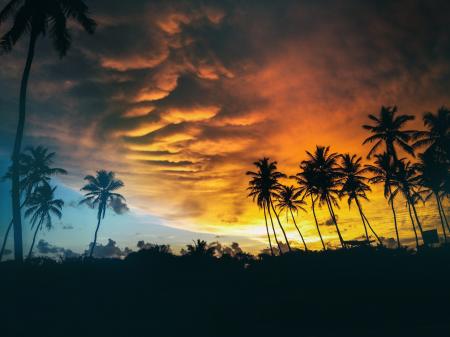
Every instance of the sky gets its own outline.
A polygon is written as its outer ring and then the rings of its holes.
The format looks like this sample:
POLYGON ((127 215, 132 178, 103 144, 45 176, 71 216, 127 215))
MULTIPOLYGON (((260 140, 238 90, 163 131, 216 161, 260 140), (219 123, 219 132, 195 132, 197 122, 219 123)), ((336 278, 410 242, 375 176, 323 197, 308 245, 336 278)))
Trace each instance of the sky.
MULTIPOLYGON (((197 238, 228 243, 238 241, 245 250, 255 252, 267 246, 263 215, 247 196, 248 171, 255 160, 265 156, 277 161, 279 169, 289 175, 295 174, 306 150, 313 150, 316 145, 330 145, 332 151, 365 156, 370 148, 361 144, 368 135, 360 126, 368 121, 367 114, 377 114, 382 106, 398 105, 399 112, 417 116, 409 128, 421 128, 421 114, 450 104, 450 48, 449 1, 392 1, 263 1, 191 1, 97 0, 87 2, 99 27, 93 36, 87 35, 74 23, 70 24, 74 44, 65 58, 59 59, 48 38, 39 39, 30 80, 25 145, 45 145, 57 154, 57 164, 70 173, 54 182, 66 204, 62 221, 56 221, 54 231, 39 233, 44 245, 80 253, 87 249, 95 228, 95 211, 78 205, 84 176, 100 169, 113 170, 126 185, 121 191, 127 200, 128 212, 109 211, 100 230, 100 243, 135 249, 138 241, 170 244, 177 249, 197 238)), ((9 54, 0 57, 0 168, 3 173, 8 165, 17 119, 19 85, 27 45, 25 39, 9 54)), ((378 188, 374 187, 370 202, 364 202, 363 206, 372 225, 387 241, 395 235, 390 211, 378 188)), ((343 200, 337 214, 345 239, 359 238, 363 232, 358 213, 343 200)), ((320 248, 311 213, 300 212, 297 220, 311 248, 320 248)), ((10 219, 9 185, 3 182, 0 186, 1 199, 0 232, 2 236, 10 219)), ((413 241, 404 201, 399 199, 396 204, 400 217, 401 236, 406 244, 413 241)), ((438 226, 438 214, 433 203, 417 207, 426 229, 438 226)), ((339 242, 325 210, 318 211, 325 239, 332 247, 339 242)), ((286 225, 289 237, 298 246, 300 241, 290 220, 286 225)), ((29 224, 24 222, 26 248, 30 240, 29 224)))

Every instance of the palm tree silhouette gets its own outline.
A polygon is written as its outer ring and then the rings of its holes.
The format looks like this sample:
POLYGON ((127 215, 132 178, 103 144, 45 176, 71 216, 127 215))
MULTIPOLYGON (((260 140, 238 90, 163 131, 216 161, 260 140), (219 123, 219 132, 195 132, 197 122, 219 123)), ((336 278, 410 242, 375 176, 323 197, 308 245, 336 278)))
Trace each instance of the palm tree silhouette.
POLYGON ((419 243, 411 210, 412 210, 414 214, 414 218, 420 231, 422 239, 423 241, 423 229, 417 213, 415 205, 420 196, 417 191, 419 179, 417 175, 417 169, 410 162, 406 162, 403 158, 397 162, 397 167, 396 172, 393 177, 392 184, 394 188, 391 195, 391 198, 394 199, 399 192, 403 195, 407 203, 410 216, 415 234, 416 243, 416 247, 419 248, 419 243))
POLYGON ((213 246, 208 246, 207 242, 203 240, 198 239, 195 241, 193 241, 193 245, 189 244, 186 246, 187 250, 186 255, 200 257, 213 257, 215 253, 215 247, 213 246))
MULTIPOLYGON (((60 174, 63 175, 67 174, 66 170, 52 167, 54 162, 55 152, 49 152, 48 149, 42 146, 38 146, 36 147, 28 147, 20 156, 20 190, 23 200, 20 206, 22 208, 30 197, 38 187, 49 184, 52 176, 60 174)), ((3 256, 9 234, 13 224, 13 220, 11 220, 4 237, 0 254, 0 262, 3 256)), ((12 179, 12 169, 11 166, 3 179, 12 179)))
POLYGON ((370 158, 384 142, 386 147, 386 152, 393 158, 395 163, 399 160, 396 152, 395 145, 399 146, 405 151, 414 157, 414 150, 408 143, 415 132, 411 130, 401 130, 407 122, 414 119, 414 116, 410 115, 400 115, 396 116, 397 107, 386 107, 382 106, 378 117, 371 114, 367 115, 374 123, 374 125, 363 125, 363 128, 374 134, 363 141, 363 145, 375 142, 368 154, 367 158, 370 158))
POLYGON ((26 102, 28 81, 34 56, 36 43, 39 36, 49 35, 60 57, 64 57, 71 45, 72 40, 67 24, 68 19, 73 19, 77 22, 90 34, 94 33, 96 26, 95 21, 88 16, 88 8, 83 0, 43 0, 39 1, 33 0, 10 0, 0 13, 0 26, 14 15, 14 19, 11 28, 0 38, 0 49, 4 52, 10 52, 15 44, 23 37, 28 34, 30 35, 26 62, 21 81, 18 123, 12 157, 12 203, 14 230, 15 260, 23 261, 22 233, 20 205, 20 158, 26 115, 26 102))
POLYGON ((300 165, 300 169, 301 171, 291 178, 295 178, 299 186, 298 191, 303 195, 303 199, 309 197, 311 200, 311 206, 317 230, 324 250, 327 250, 323 240, 320 229, 315 210, 315 203, 319 196, 319 183, 313 167, 310 162, 301 162, 300 165))
POLYGON ((35 231, 28 255, 28 259, 30 259, 32 255, 32 251, 35 243, 38 231, 41 230, 44 224, 49 231, 52 227, 52 215, 56 215, 59 219, 63 216, 61 211, 64 204, 63 200, 54 198, 54 193, 57 187, 51 188, 49 184, 44 184, 36 189, 27 202, 25 206, 27 208, 25 212, 25 218, 31 217, 31 229, 35 228, 35 231))
POLYGON ((270 218, 275 239, 279 249, 280 254, 282 254, 282 248, 275 231, 271 210, 272 209, 277 219, 286 241, 287 246, 290 252, 291 248, 286 234, 273 204, 272 198, 276 198, 276 192, 280 190, 280 186, 279 179, 286 177, 283 173, 277 171, 277 162, 270 162, 268 158, 262 158, 253 164, 258 168, 257 172, 249 171, 246 174, 251 176, 248 189, 250 192, 248 196, 253 198, 253 200, 257 202, 258 206, 262 207, 266 207, 270 218))
POLYGON ((102 220, 105 216, 107 207, 111 206, 115 199, 125 200, 125 198, 120 194, 113 192, 124 186, 123 182, 121 180, 115 179, 115 174, 110 171, 101 170, 96 172, 96 176, 88 175, 84 178, 88 183, 80 190, 86 192, 84 198, 80 202, 80 204, 86 203, 92 207, 98 207, 97 220, 97 226, 95 231, 94 240, 90 249, 89 257, 92 257, 95 246, 96 247, 98 231, 102 220))
POLYGON ((420 155, 419 156, 420 162, 416 166, 418 174, 418 182, 421 188, 420 193, 425 195, 424 201, 427 201, 434 196, 438 210, 441 222, 445 244, 447 242, 446 229, 444 228, 448 225, 441 200, 441 194, 444 188, 445 181, 448 175, 448 166, 437 159, 433 152, 426 152, 420 155))
POLYGON ((316 177, 318 191, 318 195, 320 203, 326 203, 331 217, 334 224, 342 247, 345 248, 346 246, 337 222, 337 219, 332 205, 338 207, 337 198, 339 195, 339 188, 338 190, 340 173, 336 170, 337 166, 337 158, 340 156, 336 153, 330 153, 330 147, 316 146, 316 150, 313 154, 307 151, 306 152, 309 158, 309 159, 303 162, 303 164, 311 166, 316 177))
POLYGON ((276 192, 277 208, 282 212, 286 212, 286 220, 288 220, 288 214, 290 214, 292 218, 294 224, 299 234, 304 246, 306 252, 308 249, 306 243, 302 234, 298 226, 297 226, 293 212, 298 213, 299 209, 306 212, 306 211, 303 207, 306 203, 302 200, 300 200, 301 192, 293 186, 289 186, 281 185, 280 191, 276 192))
POLYGON ((369 200, 366 193, 372 190, 366 182, 369 179, 362 175, 368 170, 363 168, 361 162, 362 158, 355 155, 345 154, 341 156, 341 163, 338 168, 338 170, 341 174, 341 188, 340 192, 341 196, 348 196, 348 205, 351 206, 353 200, 357 205, 364 228, 367 243, 370 245, 370 241, 367 226, 368 226, 379 242, 381 246, 382 243, 379 237, 373 229, 363 211, 359 198, 369 200))
POLYGON ((392 190, 394 178, 393 178, 396 172, 396 167, 393 160, 390 155, 386 152, 374 155, 376 159, 373 165, 366 165, 367 171, 372 173, 373 176, 369 179, 370 183, 378 184, 382 183, 384 186, 384 197, 387 199, 390 206, 393 214, 394 224, 396 234, 397 242, 397 247, 400 248, 401 246, 397 222, 397 218, 394 203, 394 198, 392 198, 392 190))

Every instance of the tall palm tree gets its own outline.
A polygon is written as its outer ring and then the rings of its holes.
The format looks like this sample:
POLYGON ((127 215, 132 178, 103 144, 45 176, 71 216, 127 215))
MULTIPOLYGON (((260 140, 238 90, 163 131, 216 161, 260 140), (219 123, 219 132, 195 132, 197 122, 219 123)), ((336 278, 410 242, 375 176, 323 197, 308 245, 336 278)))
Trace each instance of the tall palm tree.
MULTIPOLYGON (((38 146, 36 147, 28 147, 20 156, 20 190, 22 202, 20 206, 23 207, 29 198, 35 191, 39 187, 48 184, 53 176, 59 174, 63 175, 67 174, 65 169, 52 167, 54 162, 55 152, 49 152, 48 149, 42 146, 38 146)), ((0 261, 1 261, 9 234, 13 224, 13 220, 11 220, 5 234, 0 252, 0 261)), ((11 179, 12 175, 12 168, 10 168, 3 179, 11 179)))
POLYGON ((367 171, 361 164, 362 158, 355 155, 345 154, 341 156, 341 163, 338 168, 338 170, 341 174, 341 188, 340 192, 341 196, 348 196, 348 202, 349 208, 354 200, 358 208, 363 225, 367 242, 370 246, 370 242, 367 225, 381 245, 382 243, 379 237, 373 229, 363 211, 360 203, 360 199, 368 200, 367 193, 371 191, 371 188, 366 183, 369 179, 362 175, 367 171))
POLYGON ((393 158, 395 163, 398 161, 398 156, 395 147, 396 144, 405 151, 413 156, 414 156, 414 152, 413 147, 408 144, 415 132, 411 130, 401 130, 407 122, 414 119, 414 116, 410 115, 400 115, 396 116, 397 107, 386 107, 382 106, 378 116, 369 113, 368 117, 375 123, 372 125, 363 125, 363 128, 371 132, 373 135, 364 140, 363 144, 371 143, 375 142, 367 156, 369 159, 378 149, 384 143, 386 147, 386 152, 393 158))
POLYGON ((446 228, 447 224, 443 206, 442 207, 441 197, 440 195, 444 188, 445 181, 449 173, 447 165, 439 160, 434 155, 434 151, 430 152, 426 152, 420 155, 419 154, 420 161, 416 166, 418 174, 418 182, 421 189, 420 193, 425 194, 425 202, 434 196, 438 210, 441 222, 443 232, 444 240, 447 244, 446 228))
POLYGON ((54 198, 54 193, 57 187, 51 188, 49 184, 44 184, 36 189, 25 205, 26 209, 25 214, 25 218, 31 217, 31 229, 35 228, 35 231, 28 255, 28 259, 32 257, 32 252, 36 239, 38 231, 41 230, 44 224, 49 231, 52 227, 52 214, 60 218, 63 216, 61 211, 64 204, 63 200, 54 198))
POLYGON ((342 247, 346 247, 345 242, 341 234, 337 221, 333 206, 339 207, 337 201, 339 194, 339 181, 340 173, 336 170, 337 166, 337 160, 339 156, 337 153, 330 153, 330 147, 316 146, 316 149, 314 153, 306 152, 309 158, 309 159, 303 162, 304 165, 310 165, 316 177, 315 179, 318 183, 318 195, 320 203, 325 203, 327 206, 331 217, 334 224, 342 247))
POLYGON ((300 172, 296 174, 293 178, 295 178, 299 186, 298 188, 299 192, 303 195, 303 199, 310 197, 311 201, 311 206, 317 230, 324 250, 327 250, 323 240, 320 229, 315 210, 315 204, 319 196, 319 182, 315 173, 313 166, 308 162, 302 162, 300 165, 300 172))
POLYGON ((387 200, 391 208, 393 216, 398 248, 402 247, 401 246, 397 222, 397 218, 394 203, 394 198, 392 198, 392 190, 393 186, 394 176, 396 172, 396 167, 393 160, 390 155, 386 152, 374 155, 376 159, 373 165, 366 165, 367 171, 372 173, 373 176, 369 179, 370 183, 378 184, 382 183, 384 187, 384 195, 387 200))
POLYGON ((298 232, 303 244, 306 252, 308 249, 306 243, 302 234, 298 226, 297 226, 293 212, 298 213, 298 210, 306 211, 303 206, 307 203, 300 199, 302 193, 293 186, 288 186, 282 185, 279 191, 276 192, 277 208, 282 212, 286 212, 286 219, 288 219, 288 214, 290 214, 294 224, 298 232))
POLYGON ((280 254, 282 254, 282 246, 277 238, 275 229, 273 225, 272 211, 273 211, 278 221, 280 227, 285 238, 288 249, 291 251, 291 248, 287 236, 276 211, 272 199, 276 197, 276 192, 280 190, 280 186, 279 179, 287 176, 277 170, 277 162, 270 162, 268 158, 263 158, 253 163, 257 168, 257 172, 249 171, 246 174, 252 177, 249 183, 248 191, 250 191, 249 196, 256 200, 259 206, 265 206, 268 214, 271 221, 275 239, 279 249, 280 254))
POLYGON ((104 219, 106 213, 106 209, 117 199, 124 200, 126 199, 120 194, 113 192, 124 186, 124 183, 120 180, 116 179, 114 173, 110 171, 101 170, 96 172, 96 176, 88 175, 84 178, 88 183, 80 190, 86 192, 84 198, 80 202, 80 204, 85 203, 93 207, 98 207, 97 218, 97 226, 95 231, 94 240, 91 247, 89 257, 92 257, 94 249, 96 245, 98 232, 102 219, 104 219))
POLYGON ((14 229, 15 257, 16 261, 22 261, 23 257, 20 203, 20 167, 19 162, 25 125, 27 88, 31 68, 34 57, 36 43, 39 37, 48 35, 52 40, 54 46, 60 57, 65 56, 72 43, 71 35, 67 25, 68 19, 73 19, 83 27, 88 33, 93 34, 96 27, 95 21, 88 16, 88 8, 83 0, 10 0, 0 13, 0 28, 10 17, 14 17, 12 25, 0 39, 0 49, 4 52, 10 52, 15 44, 25 36, 29 34, 28 51, 21 82, 18 122, 12 157, 12 205, 14 229))
MULTIPOLYGON (((403 194, 408 206, 409 212, 413 211, 415 220, 421 234, 422 239, 423 241, 423 229, 417 213, 415 205, 420 197, 417 191, 419 179, 417 175, 417 171, 416 167, 409 162, 407 162, 403 159, 397 162, 397 169, 392 181, 394 187, 391 196, 392 200, 399 193, 403 194)), ((416 245, 418 248, 418 239, 416 235, 416 245)), ((414 221, 412 221, 414 232, 415 228, 414 221)))

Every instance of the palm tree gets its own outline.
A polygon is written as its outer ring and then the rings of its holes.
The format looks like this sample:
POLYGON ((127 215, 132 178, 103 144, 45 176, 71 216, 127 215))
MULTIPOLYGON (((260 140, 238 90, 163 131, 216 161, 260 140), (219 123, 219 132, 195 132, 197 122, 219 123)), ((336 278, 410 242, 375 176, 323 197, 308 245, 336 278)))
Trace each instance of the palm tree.
POLYGON ((438 160, 436 156, 434 156, 434 151, 419 155, 420 161, 416 166, 418 173, 418 182, 421 188, 420 194, 421 193, 425 195, 425 202, 434 196, 437 206, 441 222, 445 242, 447 243, 447 239, 445 226, 447 225, 446 219, 440 195, 444 188, 445 181, 448 175, 448 166, 444 163, 438 160))
MULTIPOLYGON (((423 241, 423 229, 417 213, 415 205, 420 197, 417 191, 419 179, 417 175, 417 171, 416 167, 409 162, 404 162, 406 160, 402 159, 397 162, 397 169, 392 181, 394 188, 391 195, 391 198, 394 199, 396 195, 400 192, 404 197, 407 203, 411 218, 414 231, 415 231, 415 227, 413 219, 412 220, 411 210, 413 211, 415 220, 420 231, 422 239, 423 241)), ((416 236, 416 245, 418 249, 418 245, 419 247, 417 235, 416 236)))
POLYGON ((367 171, 361 164, 362 158, 355 155, 345 154, 341 156, 341 164, 338 169, 342 176, 341 179, 341 185, 340 196, 348 196, 348 205, 351 206, 353 200, 357 205, 364 228, 367 242, 370 246, 370 241, 367 226, 368 226, 381 245, 382 243, 379 237, 373 229, 363 211, 359 198, 368 200, 367 193, 371 191, 371 188, 366 183, 369 179, 362 175, 367 171))
POLYGON ((338 191, 340 173, 336 170, 337 166, 337 158, 340 156, 336 153, 330 153, 330 147, 316 146, 316 150, 313 154, 307 151, 306 152, 309 158, 308 160, 301 162, 305 165, 310 165, 316 177, 318 191, 318 195, 320 203, 326 203, 331 217, 336 228, 337 233, 342 247, 345 248, 345 242, 341 234, 337 221, 333 206, 339 207, 337 202, 337 198, 339 195, 339 189, 338 191))
MULTIPOLYGON (((49 150, 41 145, 36 147, 28 147, 20 156, 20 192, 23 200, 22 201, 21 208, 26 204, 28 199, 35 192, 38 187, 49 184, 52 176, 59 174, 65 175, 67 173, 64 169, 52 167, 56 153, 47 151, 49 150)), ((7 229, 2 245, 0 253, 0 261, 1 261, 9 234, 13 224, 13 221, 11 220, 7 229)), ((10 167, 3 179, 11 179, 12 175, 12 168, 10 167)))
POLYGON ((96 172, 96 176, 88 175, 84 178, 88 183, 80 190, 86 192, 83 200, 80 201, 80 204, 86 203, 92 207, 98 207, 97 220, 97 226, 95 231, 94 240, 91 246, 89 257, 92 257, 94 249, 96 245, 98 232, 102 219, 104 219, 106 213, 106 209, 117 199, 124 200, 126 199, 120 194, 113 192, 124 186, 123 182, 121 180, 115 179, 115 174, 110 171, 101 170, 96 172))
POLYGON ((286 234, 273 204, 272 198, 276 197, 276 192, 279 191, 280 187, 279 179, 286 177, 283 173, 277 171, 277 162, 270 162, 268 158, 262 158, 253 164, 258 168, 257 172, 249 171, 246 174, 252 177, 249 183, 248 191, 250 191, 249 196, 261 207, 267 208, 267 212, 271 221, 275 239, 279 249, 280 254, 282 254, 282 246, 277 238, 275 229, 273 224, 273 220, 271 212, 271 208, 274 213, 285 238, 288 249, 292 251, 286 234))
POLYGON ((54 193, 57 187, 51 188, 49 184, 44 184, 36 189, 36 190, 29 199, 26 204, 25 218, 31 217, 31 229, 35 228, 35 231, 28 255, 28 259, 30 259, 32 255, 32 251, 35 243, 38 231, 41 230, 44 224, 49 231, 52 227, 52 214, 60 218, 63 216, 61 211, 64 204, 63 200, 54 198, 54 193))
POLYGON ((399 160, 396 152, 395 145, 399 146, 405 151, 414 157, 414 150, 408 143, 415 132, 411 130, 401 130, 407 122, 414 119, 414 116, 410 115, 400 115, 396 116, 397 107, 386 107, 382 106, 378 117, 370 113, 368 116, 374 123, 374 125, 363 125, 363 128, 374 134, 363 141, 363 144, 371 143, 375 142, 367 157, 370 158, 384 142, 385 144, 387 153, 393 158, 395 163, 399 160))
POLYGON ((317 230, 324 250, 327 250, 325 245, 321 234, 320 229, 315 210, 315 203, 319 196, 319 184, 318 180, 311 163, 307 162, 302 162, 300 165, 300 172, 296 174, 293 178, 295 178, 299 186, 298 191, 303 195, 303 199, 309 197, 311 200, 311 206, 317 230))
POLYGON ((396 167, 393 160, 387 152, 383 152, 385 153, 375 155, 376 161, 375 159, 374 165, 366 165, 367 171, 372 173, 373 175, 369 180, 370 183, 378 184, 381 183, 384 185, 384 195, 388 202, 391 208, 393 214, 394 224, 396 235, 398 248, 402 247, 401 246, 398 229, 396 213, 394 203, 394 198, 392 198, 392 191, 394 176, 396 172, 396 167))
POLYGON ((198 239, 195 241, 193 241, 193 245, 190 244, 186 246, 187 248, 185 255, 201 257, 213 257, 217 249, 213 246, 208 246, 207 242, 203 240, 198 239))
POLYGON ((302 206, 306 204, 302 199, 300 201, 301 191, 297 190, 294 186, 288 186, 282 185, 279 191, 276 192, 277 198, 277 208, 282 212, 286 212, 286 219, 288 219, 288 214, 290 213, 294 224, 299 234, 304 246, 306 252, 308 249, 306 243, 302 234, 298 226, 297 226, 293 212, 299 213, 298 212, 299 209, 306 212, 306 211, 302 206))
POLYGON ((0 13, 0 26, 11 17, 15 17, 11 27, 0 39, 0 49, 6 52, 10 52, 15 44, 23 37, 29 34, 29 39, 27 57, 21 81, 18 123, 12 157, 12 203, 14 230, 15 259, 22 262, 22 236, 20 204, 20 167, 19 163, 26 117, 26 102, 28 82, 38 37, 49 35, 60 57, 65 56, 71 45, 72 40, 67 24, 68 19, 73 19, 81 25, 88 33, 93 34, 96 27, 95 21, 88 16, 88 8, 83 0, 10 0, 0 13))

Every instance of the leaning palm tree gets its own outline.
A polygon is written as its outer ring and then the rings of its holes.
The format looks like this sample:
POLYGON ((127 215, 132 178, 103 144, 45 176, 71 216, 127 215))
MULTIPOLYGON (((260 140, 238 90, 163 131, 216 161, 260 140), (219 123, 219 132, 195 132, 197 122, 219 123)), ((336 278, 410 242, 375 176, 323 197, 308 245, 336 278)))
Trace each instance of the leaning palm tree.
POLYGON ((81 205, 85 203, 92 207, 98 207, 97 218, 97 226, 95 231, 94 240, 91 245, 89 257, 92 257, 94 249, 96 245, 98 232, 102 219, 104 219, 106 213, 106 209, 117 199, 126 200, 122 195, 115 192, 113 192, 124 186, 123 182, 115 178, 115 174, 110 171, 101 170, 96 172, 96 176, 89 175, 84 178, 88 183, 80 190, 87 192, 84 197, 80 202, 81 205))
POLYGON ((249 183, 248 191, 250 191, 249 196, 255 200, 260 207, 265 207, 270 218, 275 239, 279 249, 280 254, 282 254, 282 246, 277 238, 275 229, 273 224, 272 211, 273 211, 278 221, 280 227, 285 238, 288 249, 291 251, 291 248, 287 236, 276 211, 272 199, 276 197, 276 193, 280 188, 279 178, 287 177, 282 173, 277 171, 277 162, 270 162, 268 158, 263 158, 254 163, 258 170, 255 172, 249 170, 246 174, 252 177, 249 183))
POLYGON ((321 204, 325 203, 327 206, 332 220, 335 226, 341 246, 345 248, 346 246, 337 222, 337 218, 334 211, 333 205, 339 207, 337 200, 339 195, 339 181, 340 173, 336 170, 337 166, 337 160, 339 156, 337 153, 330 153, 330 147, 316 146, 316 149, 314 153, 306 152, 309 158, 308 160, 302 161, 303 165, 310 165, 316 177, 318 192, 318 198, 321 204))
POLYGON ((298 213, 298 210, 306 211, 303 206, 307 203, 300 199, 302 193, 293 186, 288 186, 282 185, 280 189, 276 194, 277 206, 280 212, 286 212, 286 220, 288 220, 289 213, 298 232, 303 244, 306 252, 308 249, 306 243, 302 234, 298 226, 297 226, 293 212, 298 213))
POLYGON ((67 25, 68 19, 73 19, 83 27, 90 34, 94 33, 96 26, 95 21, 88 16, 88 8, 83 0, 10 0, 0 13, 0 28, 9 18, 13 17, 11 28, 0 38, 0 49, 4 52, 10 52, 15 44, 25 36, 29 34, 27 57, 21 81, 18 123, 12 157, 12 204, 14 229, 15 259, 22 262, 22 236, 20 204, 20 167, 19 163, 25 124, 27 89, 30 72, 35 52, 35 47, 39 36, 49 36, 52 40, 55 48, 61 57, 65 56, 72 43, 71 35, 67 25))
POLYGON ((419 155, 420 161, 416 166, 418 173, 418 182, 421 189, 420 193, 425 195, 424 200, 427 201, 434 196, 439 214, 445 243, 447 243, 446 229, 447 223, 440 195, 444 188, 445 181, 449 173, 447 165, 439 160, 437 158, 432 151, 419 155))
POLYGON ((368 154, 369 159, 380 147, 384 143, 386 147, 386 152, 393 158, 395 163, 398 161, 398 156, 395 147, 397 145, 408 153, 414 156, 414 150, 408 143, 416 132, 411 130, 401 130, 407 122, 414 119, 414 116, 410 115, 400 115, 396 116, 397 107, 386 107, 382 106, 378 116, 369 113, 368 117, 375 123, 372 125, 363 125, 363 128, 371 132, 373 135, 367 138, 363 143, 364 144, 375 142, 368 154))
POLYGON ((372 190, 366 182, 369 180, 363 175, 367 170, 361 165, 362 158, 355 155, 345 154, 341 156, 341 163, 337 170, 342 174, 340 196, 347 196, 349 208, 354 200, 358 208, 364 229, 367 242, 370 246, 370 242, 367 225, 381 245, 383 245, 379 237, 373 229, 363 211, 361 206, 360 199, 369 200, 366 193, 372 190))
POLYGON ((372 176, 369 180, 370 183, 379 184, 383 184, 384 188, 384 197, 387 199, 392 211, 394 222, 394 226, 396 234, 397 243, 397 247, 401 249, 401 244, 399 236, 396 213, 394 203, 394 198, 392 198, 392 192, 394 176, 396 172, 396 167, 393 160, 387 152, 383 152, 385 153, 375 155, 376 161, 375 159, 374 165, 366 165, 367 171, 372 173, 372 176))
POLYGON ((28 255, 28 259, 30 259, 32 255, 32 251, 36 240, 37 234, 42 228, 44 224, 49 231, 52 227, 52 214, 60 218, 63 216, 61 211, 64 204, 64 201, 60 199, 55 199, 54 194, 56 187, 52 188, 48 184, 44 184, 36 189, 36 190, 29 199, 26 204, 25 218, 31 217, 30 221, 32 229, 35 229, 32 242, 30 248, 28 255))
MULTIPOLYGON (((52 166, 54 162, 55 152, 49 152, 48 149, 42 146, 38 146, 36 147, 28 147, 20 156, 20 190, 22 202, 20 206, 21 208, 26 204, 28 199, 34 193, 37 188, 49 183, 52 177, 59 174, 63 175, 67 174, 66 170, 52 166)), ((11 220, 5 234, 0 252, 0 261, 1 261, 9 234, 13 224, 13 221, 11 220)), ((4 179, 11 179, 12 175, 12 168, 11 167, 3 178, 4 179)))
POLYGON ((304 162, 300 164, 300 172, 292 177, 296 179, 298 186, 299 184, 298 190, 302 195, 304 199, 309 197, 311 200, 311 206, 316 226, 322 245, 323 249, 326 250, 326 247, 323 240, 320 229, 315 210, 315 204, 319 196, 319 182, 316 175, 313 166, 308 162, 304 162))

